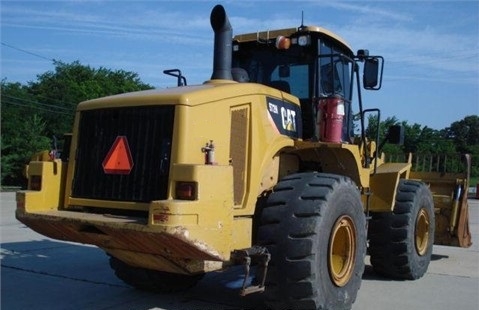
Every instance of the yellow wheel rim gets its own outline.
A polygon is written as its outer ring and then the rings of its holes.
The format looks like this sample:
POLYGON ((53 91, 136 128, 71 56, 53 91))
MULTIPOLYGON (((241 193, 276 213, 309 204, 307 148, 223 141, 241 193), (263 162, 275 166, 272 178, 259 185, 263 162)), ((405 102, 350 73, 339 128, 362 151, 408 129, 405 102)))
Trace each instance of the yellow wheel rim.
POLYGON ((426 209, 422 208, 419 213, 416 221, 415 232, 415 245, 417 253, 421 256, 425 255, 427 251, 429 243, 429 233, 430 223, 428 215, 426 209))
POLYGON ((356 231, 354 223, 351 217, 343 214, 336 222, 332 230, 329 245, 329 273, 335 285, 341 287, 347 284, 351 277, 352 276, 355 263, 356 249, 356 231))

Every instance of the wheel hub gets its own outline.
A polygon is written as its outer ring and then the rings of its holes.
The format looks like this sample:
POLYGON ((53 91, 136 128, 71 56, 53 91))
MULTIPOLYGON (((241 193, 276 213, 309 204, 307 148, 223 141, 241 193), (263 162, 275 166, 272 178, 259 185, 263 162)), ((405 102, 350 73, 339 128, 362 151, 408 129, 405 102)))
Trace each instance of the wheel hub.
POLYGON ((330 238, 328 255, 329 261, 329 273, 335 285, 339 287, 346 285, 352 276, 355 263, 356 249, 356 229, 353 221, 351 217, 343 214, 335 223, 330 238))
POLYGON ((428 215, 426 209, 422 208, 419 213, 416 221, 415 232, 415 245, 417 253, 421 256, 425 255, 427 251, 429 243, 429 233, 430 223, 428 215))

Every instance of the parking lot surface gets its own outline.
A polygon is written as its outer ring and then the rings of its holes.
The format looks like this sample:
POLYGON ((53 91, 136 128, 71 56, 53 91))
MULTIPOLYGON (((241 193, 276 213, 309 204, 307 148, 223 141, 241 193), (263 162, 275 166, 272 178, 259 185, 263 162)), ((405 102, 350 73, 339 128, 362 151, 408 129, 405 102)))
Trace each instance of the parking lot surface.
MULTIPOLYGON (((238 292, 242 282, 242 267, 234 268, 226 271, 210 273, 196 286, 187 292, 164 295, 148 293, 132 289, 116 278, 108 263, 108 257, 99 249, 95 247, 53 240, 37 234, 16 220, 14 216, 15 202, 15 194, 3 192, 1 196, 0 230, 1 242, 1 309, 33 309, 37 310, 68 309, 125 309, 204 310, 265 309, 261 294, 254 294, 247 297, 239 297, 238 292)), ((386 309, 403 310, 427 309, 442 310, 458 309, 465 310, 479 310, 479 200, 471 199, 469 203, 470 209, 470 223, 473 245, 468 249, 439 246, 434 246, 433 256, 427 274, 421 279, 414 281, 400 281, 387 279, 376 275, 368 263, 363 278, 362 285, 352 309, 382 310, 386 309)))

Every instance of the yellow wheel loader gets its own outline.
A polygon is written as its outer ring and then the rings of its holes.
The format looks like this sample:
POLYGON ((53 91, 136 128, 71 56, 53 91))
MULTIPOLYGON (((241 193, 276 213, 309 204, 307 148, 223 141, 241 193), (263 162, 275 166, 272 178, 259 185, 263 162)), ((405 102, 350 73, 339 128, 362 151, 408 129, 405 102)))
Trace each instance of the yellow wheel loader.
POLYGON ((178 87, 117 95, 83 102, 78 105, 72 133, 66 136, 64 150, 60 157, 39 155, 27 165, 28 190, 17 192, 16 218, 34 230, 51 238, 96 245, 110 255, 110 264, 118 277, 134 287, 162 292, 183 290, 195 284, 205 273, 224 269, 239 264, 245 267, 244 283, 240 290, 241 296, 263 291, 266 304, 273 309, 350 309, 360 287, 368 245, 374 270, 395 278, 417 279, 427 271, 435 236, 438 243, 466 247, 470 245, 466 190, 468 183, 467 171, 453 174, 433 170, 414 172, 414 157, 389 161, 380 150, 385 143, 400 143, 404 134, 399 126, 391 127, 384 141, 366 136, 364 122, 369 113, 379 114, 379 109, 363 109, 360 88, 375 90, 381 88, 384 59, 380 56, 371 56, 367 50, 353 51, 341 37, 321 27, 301 25, 297 28, 264 31, 234 36, 224 8, 218 4, 211 12, 211 24, 214 31, 214 56, 212 77, 202 85, 187 85, 185 77, 176 69, 164 71, 178 79, 178 87), (358 103, 352 105, 354 88, 358 103))

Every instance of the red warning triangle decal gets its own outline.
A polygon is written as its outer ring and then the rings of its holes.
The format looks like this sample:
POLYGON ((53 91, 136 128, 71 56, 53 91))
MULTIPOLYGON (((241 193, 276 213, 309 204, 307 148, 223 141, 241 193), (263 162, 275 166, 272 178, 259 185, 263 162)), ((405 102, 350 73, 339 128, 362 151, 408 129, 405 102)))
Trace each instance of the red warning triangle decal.
POLYGON ((102 163, 103 169, 105 174, 130 174, 131 171, 134 164, 132 158, 130 150, 126 136, 117 136, 113 144, 105 158, 102 163))

